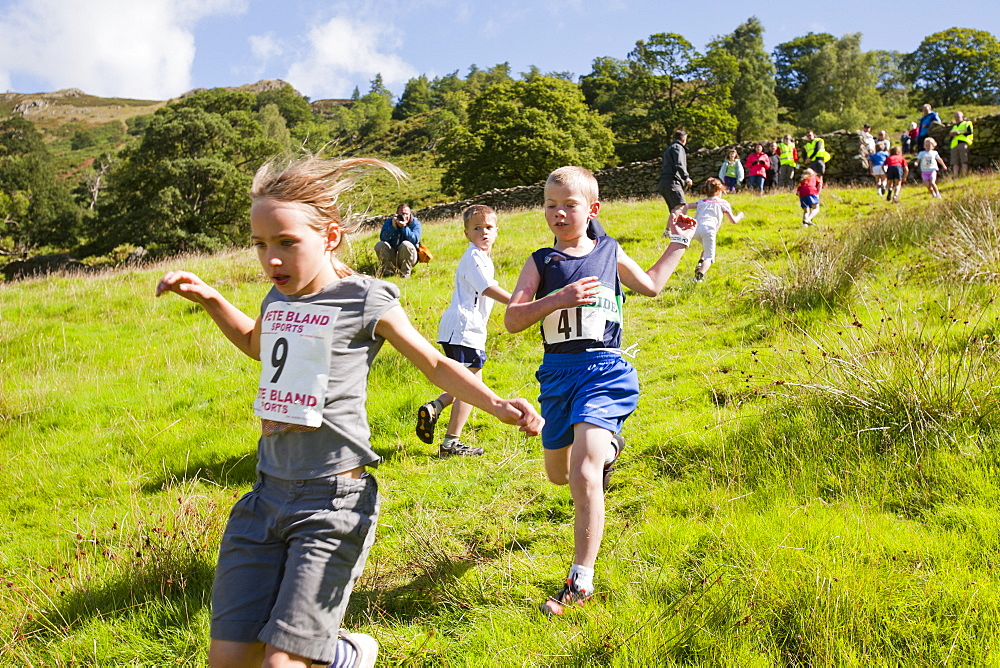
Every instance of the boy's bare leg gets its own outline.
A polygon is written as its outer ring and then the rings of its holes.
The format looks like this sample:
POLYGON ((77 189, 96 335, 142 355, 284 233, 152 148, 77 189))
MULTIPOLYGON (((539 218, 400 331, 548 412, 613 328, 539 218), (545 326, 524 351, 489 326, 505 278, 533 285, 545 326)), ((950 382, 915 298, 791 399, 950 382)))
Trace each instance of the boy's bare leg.
MULTIPOLYGON (((460 437, 463 429, 470 415, 473 408, 471 404, 454 399, 451 395, 444 393, 437 399, 443 406, 447 406, 453 402, 446 434, 451 436, 460 437), (447 403, 443 400, 447 396, 447 403)), ((482 369, 470 369, 469 369, 477 378, 481 376, 482 369)))
POLYGON ((575 423, 574 428, 574 443, 566 448, 544 450, 544 461, 548 479, 556 485, 569 484, 575 507, 574 534, 574 563, 590 568, 594 567, 603 536, 605 520, 604 512, 603 469, 611 442, 612 433, 606 429, 587 423, 575 423))
POLYGON ((265 643, 249 643, 211 639, 209 649, 209 665, 213 668, 236 668, 246 666, 260 667, 265 657, 265 643))

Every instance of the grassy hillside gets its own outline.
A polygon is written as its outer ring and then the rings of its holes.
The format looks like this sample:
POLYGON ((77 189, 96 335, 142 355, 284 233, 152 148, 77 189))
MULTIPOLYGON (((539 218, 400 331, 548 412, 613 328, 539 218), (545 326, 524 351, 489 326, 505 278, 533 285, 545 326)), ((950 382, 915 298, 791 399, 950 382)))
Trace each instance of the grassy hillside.
MULTIPOLYGON (((384 507, 378 537, 344 624, 372 634, 382 643, 381 665, 990 665, 1000 663, 1000 596, 994 574, 1000 542, 1000 420, 995 393, 1000 384, 1000 314, 993 299, 1000 270, 1000 180, 993 175, 945 183, 941 202, 910 186, 894 208, 868 189, 826 189, 816 228, 801 228, 796 197, 789 194, 732 197, 747 219, 720 232, 718 263, 702 285, 690 281, 698 250, 692 249, 660 298, 628 297, 625 344, 636 344, 643 399, 624 431, 629 444, 608 494, 608 527, 597 569, 598 597, 562 619, 544 619, 535 607, 558 587, 571 555, 572 507, 568 491, 545 482, 539 444, 475 411, 467 435, 488 450, 483 458, 441 460, 412 434, 416 410, 437 391, 388 346, 375 361, 369 403, 384 507)), ((151 298, 157 278, 168 267, 193 269, 252 313, 266 289, 250 250, 91 278, 63 277, 0 286, 0 441, 6 456, 0 490, 0 661, 14 665, 204 665, 215 549, 229 507, 253 483, 256 424, 250 409, 257 372, 192 304, 173 297, 151 298)), ((425 239, 437 258, 401 283, 404 307, 425 336, 434 337, 464 243, 458 223, 429 224, 425 239)), ((536 397, 533 373, 541 357, 537 331, 505 335, 495 312, 484 378, 502 394, 536 397)), ((600 218, 629 254, 647 267, 663 249, 664 204, 653 201, 607 204, 600 218)), ((551 238, 539 211, 502 216, 495 256, 500 283, 510 289, 527 254, 551 238)), ((349 261, 363 271, 373 269, 372 237, 355 239, 349 261)))

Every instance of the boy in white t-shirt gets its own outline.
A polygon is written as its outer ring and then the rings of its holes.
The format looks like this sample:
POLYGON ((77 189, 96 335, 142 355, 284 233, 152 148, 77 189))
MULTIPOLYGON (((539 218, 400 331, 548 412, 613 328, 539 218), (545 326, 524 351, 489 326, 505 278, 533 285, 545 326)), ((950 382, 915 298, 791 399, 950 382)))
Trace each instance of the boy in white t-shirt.
MULTIPOLYGON (((454 291, 448 308, 442 316, 437 337, 444 350, 446 356, 464 365, 478 377, 486 360, 487 325, 494 300, 507 305, 511 294, 500 287, 494 277, 494 267, 490 254, 497 235, 497 213, 486 205, 472 205, 462 212, 465 234, 470 243, 459 263, 456 274, 454 291)), ((446 393, 419 407, 416 434, 424 443, 433 444, 435 426, 444 408, 453 404, 446 434, 439 450, 440 456, 461 455, 482 455, 485 449, 463 443, 460 439, 463 428, 471 412, 472 406, 446 393)))
POLYGON ((741 212, 734 215, 730 203, 721 197, 725 189, 723 183, 715 178, 708 178, 701 189, 701 194, 705 197, 696 202, 688 204, 686 208, 696 210, 695 218, 698 223, 692 239, 699 241, 703 247, 701 257, 696 266, 694 278, 695 282, 703 282, 705 275, 715 260, 716 240, 717 233, 723 222, 724 214, 734 224, 739 223, 745 215, 741 212))

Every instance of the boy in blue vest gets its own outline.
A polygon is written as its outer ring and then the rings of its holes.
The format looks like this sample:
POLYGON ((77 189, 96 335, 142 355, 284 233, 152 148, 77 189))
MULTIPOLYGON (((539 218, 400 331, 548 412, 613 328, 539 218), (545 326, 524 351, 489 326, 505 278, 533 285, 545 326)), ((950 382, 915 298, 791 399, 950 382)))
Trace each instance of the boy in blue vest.
POLYGON ((556 242, 533 253, 524 265, 505 312, 505 327, 514 334, 540 322, 545 353, 536 377, 540 384, 539 400, 545 423, 542 434, 546 475, 556 485, 569 484, 575 508, 574 535, 574 558, 563 588, 539 606, 542 612, 562 615, 566 606, 582 603, 594 594, 594 568, 604 530, 604 495, 614 463, 625 444, 619 433, 625 420, 636 408, 639 393, 637 373, 621 351, 623 286, 645 296, 657 296, 677 266, 693 235, 694 226, 683 220, 669 223, 670 243, 652 267, 644 272, 610 236, 592 238, 587 234, 588 222, 597 218, 600 208, 598 185, 594 175, 582 167, 564 167, 551 172, 545 184, 544 215, 556 242))

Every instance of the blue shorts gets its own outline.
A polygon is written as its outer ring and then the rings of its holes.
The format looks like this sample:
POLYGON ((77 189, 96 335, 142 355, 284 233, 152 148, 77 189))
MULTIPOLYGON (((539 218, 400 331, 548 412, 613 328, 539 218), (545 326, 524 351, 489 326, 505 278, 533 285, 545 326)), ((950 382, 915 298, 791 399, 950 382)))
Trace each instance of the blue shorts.
POLYGON ((334 659, 339 629, 354 585, 362 571, 374 537, 379 508, 376 478, 366 474, 357 479, 341 475, 309 480, 283 480, 259 473, 255 487, 233 506, 221 543, 212 594, 211 639, 249 643, 264 642, 282 650, 329 664, 334 659))
POLYGON ((819 195, 807 195, 800 197, 800 204, 801 208, 806 209, 813 208, 819 204, 819 195))
POLYGON ((478 369, 482 369, 486 363, 487 356, 485 351, 459 345, 454 345, 449 343, 439 342, 443 349, 446 357, 458 362, 467 368, 478 369))
POLYGON ((607 350, 581 353, 559 354, 545 354, 542 364, 536 373, 540 386, 539 402, 542 416, 545 420, 541 435, 544 449, 559 449, 572 445, 574 438, 573 425, 582 422, 594 425, 619 434, 626 418, 636 409, 639 395, 638 378, 635 368, 619 354, 607 350))

